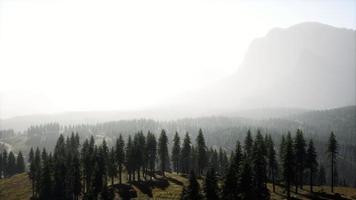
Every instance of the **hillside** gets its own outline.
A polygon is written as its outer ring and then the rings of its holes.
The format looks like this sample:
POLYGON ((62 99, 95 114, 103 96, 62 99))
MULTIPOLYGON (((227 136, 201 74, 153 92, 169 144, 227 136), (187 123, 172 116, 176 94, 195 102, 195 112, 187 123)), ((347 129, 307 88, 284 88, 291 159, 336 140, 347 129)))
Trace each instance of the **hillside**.
MULTIPOLYGON (((120 199, 130 188, 136 199, 171 199, 169 200, 179 199, 182 190, 182 186, 187 184, 187 178, 175 174, 167 173, 167 179, 158 178, 160 179, 154 181, 150 184, 145 182, 128 184, 127 183, 120 185, 115 183, 115 187, 116 199, 120 199)), ((31 196, 31 186, 26 174, 20 174, 10 178, 4 179, 0 179, 0 199, 13 200, 28 200, 31 196)), ((316 191, 314 195, 310 195, 307 190, 303 190, 299 195, 293 194, 296 199, 314 199, 317 197, 325 200, 330 199, 335 199, 335 196, 329 192, 330 188, 326 186, 320 187, 316 186, 314 190, 316 191)), ((342 195, 343 199, 356 199, 356 188, 336 187, 334 192, 342 195)), ((280 200, 285 198, 282 191, 284 189, 277 187, 276 193, 271 192, 271 184, 268 185, 271 193, 271 199, 280 200)))

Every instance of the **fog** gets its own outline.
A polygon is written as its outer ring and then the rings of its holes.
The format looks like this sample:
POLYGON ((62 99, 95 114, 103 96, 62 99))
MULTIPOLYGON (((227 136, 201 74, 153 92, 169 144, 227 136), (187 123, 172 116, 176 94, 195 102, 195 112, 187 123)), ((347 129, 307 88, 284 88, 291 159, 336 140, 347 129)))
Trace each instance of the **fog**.
POLYGON ((356 29, 356 3, 352 1, 332 1, 294 2, 266 1, 262 3, 242 1, 117 1, 45 0, 0 0, 0 118, 9 118, 21 115, 53 113, 75 111, 114 111, 121 112, 123 117, 156 117, 163 113, 167 116, 175 115, 181 117, 216 114, 238 110, 265 107, 289 107, 307 109, 330 108, 355 104, 355 31, 342 29, 356 29), (296 34, 288 28, 307 21, 316 21, 330 26, 311 23, 296 34), (309 66, 315 66, 312 71, 306 71, 309 66), (305 78, 295 79, 294 74, 305 78), (132 112, 141 114, 127 114, 132 112))

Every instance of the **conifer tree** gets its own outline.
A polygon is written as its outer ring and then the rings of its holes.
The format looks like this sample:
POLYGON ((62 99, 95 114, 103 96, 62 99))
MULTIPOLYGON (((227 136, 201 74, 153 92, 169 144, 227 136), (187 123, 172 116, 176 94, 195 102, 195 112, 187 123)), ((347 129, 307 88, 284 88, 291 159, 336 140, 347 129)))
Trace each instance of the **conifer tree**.
POLYGON ((275 178, 277 170, 277 165, 278 167, 276 156, 276 152, 275 152, 273 140, 272 141, 271 135, 268 136, 267 145, 267 158, 268 170, 269 176, 272 182, 272 189, 274 193, 275 191, 275 178))
POLYGON ((266 153, 266 148, 264 143, 264 139, 260 132, 261 131, 258 131, 253 145, 253 154, 252 159, 254 176, 254 180, 257 198, 258 199, 269 199, 269 194, 266 183, 267 183, 266 172, 267 172, 266 153))
POLYGON ((309 169, 310 185, 310 192, 313 192, 313 176, 314 176, 317 169, 318 164, 317 161, 317 155, 314 146, 313 141, 311 138, 308 145, 307 153, 307 157, 306 161, 308 169, 309 169))
POLYGON ((252 137, 251 132, 249 129, 245 138, 244 145, 244 150, 248 159, 251 158, 252 154, 253 141, 252 137))
POLYGON ((247 155, 245 154, 244 158, 240 166, 238 178, 238 185, 240 192, 239 196, 238 194, 238 199, 245 200, 256 199, 255 191, 253 182, 252 177, 253 176, 251 167, 247 158, 247 155))
POLYGON ((303 133, 299 128, 296 133, 296 136, 294 141, 295 157, 296 160, 295 165, 296 170, 295 171, 295 192, 298 193, 298 188, 299 186, 302 190, 303 188, 303 180, 305 167, 306 153, 306 143, 304 138, 303 133))
POLYGON ((285 144, 284 145, 282 154, 283 154, 282 158, 283 176, 285 184, 285 188, 287 192, 287 196, 289 200, 290 198, 290 189, 294 176, 294 170, 295 162, 294 158, 293 141, 290 133, 288 132, 287 136, 285 140, 285 144))
POLYGON ((41 172, 40 185, 41 185, 39 193, 39 198, 44 200, 47 199, 51 199, 53 194, 52 187, 52 179, 51 175, 52 173, 51 158, 47 156, 47 152, 44 150, 43 149, 42 155, 42 159, 43 167, 41 172))
POLYGON ((184 138, 183 144, 181 152, 181 159, 180 157, 181 169, 182 173, 188 174, 191 169, 190 161, 191 157, 191 143, 190 138, 188 133, 187 132, 184 138))
POLYGON ((172 155, 173 170, 178 173, 180 170, 179 171, 180 165, 179 163, 181 150, 180 143, 180 138, 178 134, 178 132, 176 132, 173 140, 172 155))
POLYGON ((199 129, 199 131, 198 135, 196 139, 197 147, 196 145, 197 150, 198 162, 198 175, 201 175, 204 171, 206 167, 207 163, 207 149, 203 133, 202 134, 202 129, 199 129))
POLYGON ((20 151, 17 157, 16 166, 16 173, 21 173, 25 172, 25 164, 23 156, 21 151, 20 151))
POLYGON ((331 165, 331 192, 334 192, 334 182, 335 174, 336 168, 335 170, 336 160, 336 156, 338 152, 338 144, 336 140, 335 136, 333 132, 331 132, 329 139, 328 147, 328 151, 330 159, 331 165))
POLYGON ((11 150, 8 156, 7 167, 6 165, 8 176, 12 176, 15 175, 17 170, 16 165, 16 159, 14 154, 11 150))
POLYGON ((109 152, 109 160, 107 164, 108 164, 107 169, 108 167, 108 174, 111 179, 111 185, 114 185, 114 178, 116 177, 117 173, 117 166, 115 156, 115 151, 113 146, 109 152))
POLYGON ((35 197, 35 185, 36 175, 35 170, 36 170, 35 166, 34 157, 34 152, 32 147, 29 154, 29 161, 30 165, 28 175, 31 182, 32 190, 32 197, 35 197))
POLYGON ((2 179, 2 176, 4 168, 2 154, 2 152, 0 152, 0 179, 2 179))
POLYGON ((196 178, 194 171, 191 171, 189 177, 189 183, 187 187, 186 186, 186 190, 183 195, 182 199, 185 200, 198 200, 202 199, 202 195, 200 190, 200 186, 196 178))
POLYGON ((122 182, 122 171, 125 159, 125 153, 124 148, 125 150, 125 144, 121 134, 120 134, 119 138, 116 141, 116 159, 118 168, 119 180, 120 185, 122 182))
POLYGON ((168 148, 168 139, 165 130, 162 130, 159 138, 158 147, 158 152, 160 160, 160 165, 161 171, 163 176, 165 176, 165 172, 168 167, 167 163, 169 163, 168 148))
POLYGON ((5 149, 2 154, 3 166, 3 177, 5 178, 9 176, 8 173, 8 154, 6 149, 5 149))
POLYGON ((148 167, 150 171, 150 180, 152 180, 152 178, 154 175, 155 166, 157 154, 157 143, 155 135, 150 132, 148 132, 147 135, 147 148, 146 146, 147 151, 148 167))
MULTIPOLYGON (((80 164, 79 155, 78 153, 75 153, 73 158, 72 163, 71 169, 74 171, 72 171, 73 181, 73 191, 74 199, 77 200, 78 200, 82 190, 81 175, 81 168, 80 164)), ((78 141, 77 138, 76 141, 78 141)))
POLYGON ((131 135, 129 135, 126 147, 126 154, 125 152, 126 158, 125 156, 126 160, 126 167, 128 174, 128 180, 131 181, 133 177, 132 176, 134 162, 133 153, 133 147, 131 135))
POLYGON ((219 192, 218 181, 216 175, 215 169, 214 168, 210 168, 207 172, 204 180, 203 187, 205 194, 205 198, 208 200, 218 200, 219 198, 219 192))

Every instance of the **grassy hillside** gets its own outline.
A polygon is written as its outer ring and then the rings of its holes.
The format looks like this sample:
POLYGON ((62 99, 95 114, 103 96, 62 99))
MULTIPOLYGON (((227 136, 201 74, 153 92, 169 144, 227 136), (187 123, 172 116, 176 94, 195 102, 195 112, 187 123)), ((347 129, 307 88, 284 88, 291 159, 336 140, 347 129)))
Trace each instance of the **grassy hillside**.
MULTIPOLYGON (((150 183, 134 182, 131 185, 126 183, 119 185, 120 184, 115 184, 116 199, 119 199, 119 196, 126 196, 130 193, 138 199, 171 199, 169 200, 179 199, 182 190, 182 186, 187 184, 187 178, 174 174, 168 173, 166 178, 159 177, 150 183)), ((31 186, 26 174, 20 174, 9 178, 0 180, 0 199, 13 200, 28 200, 31 196, 31 186)), ((308 191, 309 187, 305 186, 304 190, 301 190, 300 194, 297 195, 293 193, 294 199, 322 199, 327 200, 336 199, 335 194, 330 194, 330 188, 326 186, 322 187, 314 187, 315 195, 313 196, 308 191)), ((356 199, 356 188, 336 187, 335 192, 340 194, 341 199, 356 199)), ((285 195, 283 193, 283 188, 276 186, 276 193, 271 193, 271 199, 278 200, 285 199, 285 195)), ((268 187, 271 191, 271 186, 269 183, 268 187)))

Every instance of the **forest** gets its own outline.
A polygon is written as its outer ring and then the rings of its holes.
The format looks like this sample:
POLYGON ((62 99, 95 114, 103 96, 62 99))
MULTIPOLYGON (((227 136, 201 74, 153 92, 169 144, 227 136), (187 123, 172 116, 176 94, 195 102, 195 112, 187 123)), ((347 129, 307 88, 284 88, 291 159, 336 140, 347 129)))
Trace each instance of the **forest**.
MULTIPOLYGON (((78 133, 72 133, 67 136, 60 135, 53 151, 36 147, 31 148, 28 157, 28 168, 27 173, 31 183, 32 199, 113 199, 118 195, 124 199, 136 198, 135 192, 124 186, 135 184, 167 184, 166 173, 173 173, 189 178, 188 184, 183 187, 180 195, 180 199, 270 199, 271 193, 275 192, 277 186, 284 188, 284 195, 290 200, 292 190, 295 194, 306 186, 311 194, 317 197, 317 193, 313 193, 313 186, 326 184, 326 174, 325 167, 318 163, 318 153, 315 148, 313 139, 306 139, 302 130, 298 129, 295 134, 289 132, 281 136, 281 143, 276 145, 270 134, 263 134, 258 130, 253 134, 249 129, 245 134, 245 139, 235 141, 234 150, 230 152, 223 149, 207 146, 202 128, 198 133, 194 141, 187 132, 183 138, 176 132, 172 141, 168 141, 167 132, 163 129, 157 138, 155 134, 149 132, 145 134, 141 131, 125 138, 121 135, 115 140, 114 144, 109 146, 104 138, 101 142, 95 141, 93 136, 81 140, 78 133), (271 184, 273 189, 267 190, 267 184, 271 184), (170 149, 168 143, 172 143, 170 149)), ((18 154, 16 162, 14 153, 3 151, 0 161, 0 177, 7 177, 24 171, 24 163, 22 153, 18 154)), ((332 193, 338 174, 336 169, 338 150, 338 145, 335 135, 331 131, 327 146, 328 162, 331 166, 330 187, 332 193)))

